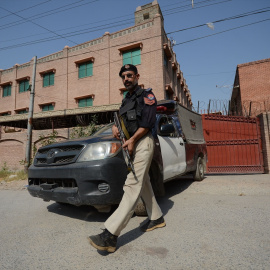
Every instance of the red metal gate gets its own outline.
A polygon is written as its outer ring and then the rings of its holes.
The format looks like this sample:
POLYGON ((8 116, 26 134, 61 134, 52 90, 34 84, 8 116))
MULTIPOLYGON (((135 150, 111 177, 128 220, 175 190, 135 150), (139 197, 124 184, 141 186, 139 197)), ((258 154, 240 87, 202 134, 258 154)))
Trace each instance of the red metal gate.
POLYGON ((237 116, 228 116, 209 114, 202 115, 203 122, 204 136, 206 141, 208 156, 207 173, 264 173, 261 140, 259 124, 258 119, 256 118, 237 116))

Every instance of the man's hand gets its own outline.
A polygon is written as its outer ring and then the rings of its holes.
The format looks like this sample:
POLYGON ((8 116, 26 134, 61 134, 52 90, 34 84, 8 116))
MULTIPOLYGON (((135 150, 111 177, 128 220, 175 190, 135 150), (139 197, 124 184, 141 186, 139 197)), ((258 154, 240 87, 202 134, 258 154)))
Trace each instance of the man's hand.
POLYGON ((120 140, 120 136, 119 138, 120 134, 118 129, 114 124, 112 127, 112 131, 113 135, 116 139, 120 140))
POLYGON ((125 142, 122 146, 124 149, 127 148, 129 152, 130 156, 132 155, 134 150, 135 144, 136 142, 146 134, 147 134, 149 130, 148 128, 144 128, 140 127, 130 139, 125 142))
POLYGON ((125 142, 122 146, 125 150, 127 147, 130 156, 132 156, 134 150, 135 142, 134 138, 132 136, 130 139, 125 142))

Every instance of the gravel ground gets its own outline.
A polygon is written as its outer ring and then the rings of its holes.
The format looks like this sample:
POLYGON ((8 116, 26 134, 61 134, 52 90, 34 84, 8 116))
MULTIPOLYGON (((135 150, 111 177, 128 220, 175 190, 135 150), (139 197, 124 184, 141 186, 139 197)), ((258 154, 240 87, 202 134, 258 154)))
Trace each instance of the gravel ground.
POLYGON ((0 190, 23 190, 27 188, 25 187, 28 183, 28 181, 26 180, 19 180, 9 181, 7 182, 3 180, 1 181, 0 182, 0 190))

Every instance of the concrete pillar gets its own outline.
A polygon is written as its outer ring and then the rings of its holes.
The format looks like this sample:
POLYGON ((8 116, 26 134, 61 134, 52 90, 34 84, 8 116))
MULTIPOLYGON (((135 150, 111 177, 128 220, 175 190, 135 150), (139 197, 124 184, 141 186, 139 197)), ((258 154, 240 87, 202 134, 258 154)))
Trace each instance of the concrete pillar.
POLYGON ((257 117, 259 117, 261 130, 262 144, 262 150, 263 154, 264 166, 265 173, 269 173, 270 169, 270 113, 262 113, 257 117))

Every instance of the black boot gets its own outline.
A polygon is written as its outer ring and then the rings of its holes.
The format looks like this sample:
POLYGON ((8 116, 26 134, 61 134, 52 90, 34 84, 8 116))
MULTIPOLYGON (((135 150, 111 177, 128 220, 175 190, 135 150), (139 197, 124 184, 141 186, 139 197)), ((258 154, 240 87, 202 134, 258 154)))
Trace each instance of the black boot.
POLYGON ((100 234, 87 237, 89 241, 92 246, 99 250, 111 252, 114 252, 116 249, 117 239, 118 237, 112 234, 106 229, 100 234))
POLYGON ((166 225, 165 221, 162 215, 159 219, 155 220, 147 220, 149 221, 145 223, 145 224, 141 226, 141 230, 144 232, 152 231, 153 230, 157 228, 161 228, 166 226, 166 225))

